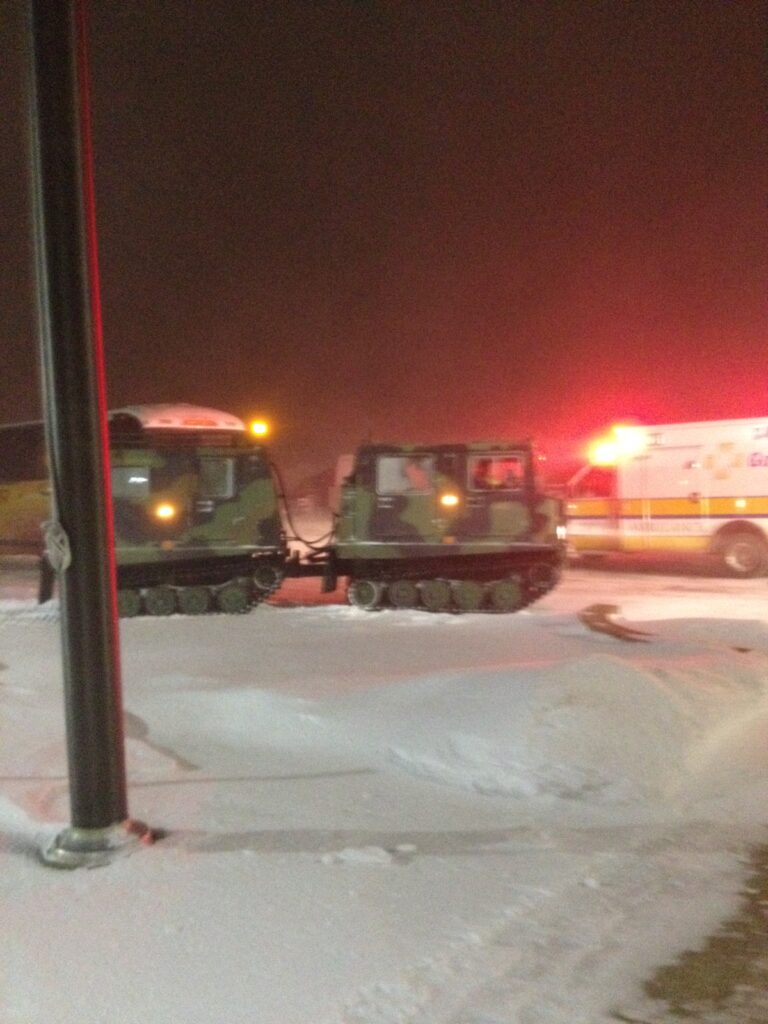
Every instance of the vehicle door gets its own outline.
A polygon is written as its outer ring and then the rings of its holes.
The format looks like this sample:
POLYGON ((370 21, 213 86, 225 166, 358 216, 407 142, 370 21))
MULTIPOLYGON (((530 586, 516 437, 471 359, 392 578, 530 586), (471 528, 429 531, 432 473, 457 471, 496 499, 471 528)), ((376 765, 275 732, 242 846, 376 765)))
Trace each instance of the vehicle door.
POLYGON ((622 545, 622 523, 620 517, 620 505, 617 493, 617 471, 615 466, 588 465, 578 472, 568 484, 566 509, 569 544, 577 551, 603 551, 620 550, 622 545))
MULTIPOLYGON (((198 453, 191 538, 208 546, 229 547, 261 543, 266 541, 264 531, 276 517, 274 488, 267 464, 259 452, 238 453, 231 450, 203 450, 198 453)), ((269 529, 269 540, 276 540, 269 529)))
POLYGON ((433 543, 439 540, 436 518, 436 492, 435 487, 436 459, 434 454, 421 452, 378 453, 373 466, 373 505, 370 516, 368 538, 373 541, 409 543, 433 543))
POLYGON ((522 451, 468 452, 466 461, 465 512, 459 523, 458 540, 487 542, 525 540, 532 528, 530 453, 522 451))

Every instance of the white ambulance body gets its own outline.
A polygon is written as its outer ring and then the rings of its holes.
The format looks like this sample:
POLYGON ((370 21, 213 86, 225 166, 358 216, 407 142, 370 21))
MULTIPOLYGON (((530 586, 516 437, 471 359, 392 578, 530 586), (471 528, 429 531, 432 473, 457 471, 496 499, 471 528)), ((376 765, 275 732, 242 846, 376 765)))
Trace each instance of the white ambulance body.
POLYGON ((612 436, 594 446, 591 461, 569 480, 567 507, 569 544, 573 554, 591 556, 615 552, 711 553, 719 556, 732 574, 750 577, 768 571, 768 417, 764 418, 614 428, 612 436))

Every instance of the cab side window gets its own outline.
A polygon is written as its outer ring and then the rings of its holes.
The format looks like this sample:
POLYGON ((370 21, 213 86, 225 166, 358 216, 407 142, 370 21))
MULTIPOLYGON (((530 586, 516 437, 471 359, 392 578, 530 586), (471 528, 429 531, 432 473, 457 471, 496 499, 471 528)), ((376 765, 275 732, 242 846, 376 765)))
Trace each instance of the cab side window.
POLYGON ((429 493, 432 488, 434 469, 434 459, 430 456, 379 456, 376 465, 376 493, 392 495, 415 493, 429 493))
POLYGON ((200 498, 227 499, 233 497, 235 490, 235 459, 228 457, 206 457, 200 459, 200 498))
POLYGON ((518 455, 477 455, 469 457, 468 464, 469 487, 473 490, 514 490, 522 488, 524 484, 525 466, 523 458, 518 455))
POLYGON ((151 487, 151 470, 149 464, 145 465, 121 466, 111 466, 111 486, 113 499, 126 499, 139 501, 149 496, 151 487))
POLYGON ((574 498, 608 498, 614 496, 616 492, 616 472, 615 467, 594 466, 570 487, 570 496, 574 498))

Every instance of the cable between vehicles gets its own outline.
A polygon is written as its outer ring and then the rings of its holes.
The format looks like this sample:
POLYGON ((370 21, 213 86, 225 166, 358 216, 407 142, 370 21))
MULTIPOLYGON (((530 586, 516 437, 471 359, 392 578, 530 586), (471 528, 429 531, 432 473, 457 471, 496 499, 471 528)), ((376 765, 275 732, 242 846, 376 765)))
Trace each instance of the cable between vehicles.
POLYGON ((296 527, 291 514, 285 487, 280 470, 274 462, 269 463, 276 485, 277 497, 286 520, 292 534, 285 539, 292 541, 296 541, 303 544, 311 551, 317 553, 325 552, 335 533, 338 515, 332 511, 332 524, 329 530, 317 538, 310 540, 300 535, 296 527))

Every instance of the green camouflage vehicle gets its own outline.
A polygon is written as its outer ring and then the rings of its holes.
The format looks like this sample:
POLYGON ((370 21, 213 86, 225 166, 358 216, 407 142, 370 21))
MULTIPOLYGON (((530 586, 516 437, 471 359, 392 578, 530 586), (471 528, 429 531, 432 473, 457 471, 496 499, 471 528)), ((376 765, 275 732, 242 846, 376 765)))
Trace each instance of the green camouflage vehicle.
MULTIPOLYGON (((118 584, 118 607, 121 615, 247 611, 279 586, 286 567, 286 548, 275 483, 266 449, 252 439, 241 419, 215 410, 180 404, 130 407, 109 412, 111 481, 118 584)), ((43 522, 50 518, 50 489, 45 462, 45 443, 42 423, 0 427, 0 550, 43 555, 43 522)), ((53 575, 45 560, 41 600, 51 594, 53 575)))
POLYGON ((178 611, 196 615, 212 610, 242 613, 278 588, 285 571, 286 551, 276 487, 266 449, 252 440, 241 420, 220 411, 181 406, 131 407, 110 413, 111 476, 120 615, 130 616, 143 611, 157 615, 178 611))
MULTIPOLYGON (((554 587, 565 554, 562 503, 537 489, 534 452, 530 443, 493 442, 453 445, 366 445, 358 449, 350 476, 343 483, 335 532, 327 545, 304 542, 308 555, 289 554, 282 519, 291 522, 265 448, 254 440, 241 420, 225 412, 181 404, 127 407, 109 413, 111 480, 120 615, 246 611, 277 589, 285 576, 323 576, 325 590, 334 590, 340 578, 347 578, 349 602, 362 609, 419 607, 432 611, 516 611, 554 587)), ((0 427, 0 550, 43 554, 42 522, 51 517, 42 423, 0 427)), ((53 574, 43 557, 42 600, 51 594, 53 574)))
POLYGON ((413 445, 365 445, 358 450, 351 475, 342 484, 338 525, 330 561, 334 573, 349 578, 348 597, 351 604, 370 611, 386 605, 399 608, 421 607, 431 611, 478 611, 513 612, 531 603, 556 585, 565 553, 565 532, 562 502, 539 491, 535 479, 535 454, 530 443, 482 442, 469 444, 413 445))

